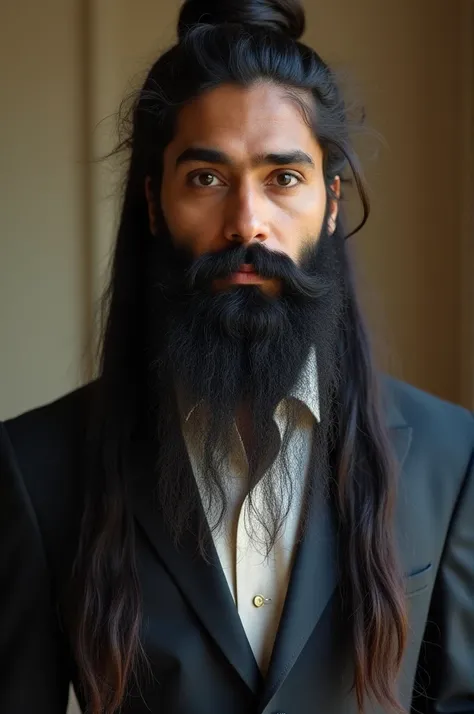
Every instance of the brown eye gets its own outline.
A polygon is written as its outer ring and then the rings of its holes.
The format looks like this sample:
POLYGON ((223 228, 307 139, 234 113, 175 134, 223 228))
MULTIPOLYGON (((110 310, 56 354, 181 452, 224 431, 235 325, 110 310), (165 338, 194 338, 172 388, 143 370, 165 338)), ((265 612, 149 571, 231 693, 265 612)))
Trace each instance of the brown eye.
POLYGON ((300 183, 300 180, 294 173, 284 172, 277 175, 276 178, 277 185, 280 187, 287 188, 293 187, 300 183))
POLYGON ((194 175, 191 179, 191 183, 195 186, 200 187, 210 187, 220 185, 219 179, 213 174, 209 172, 203 172, 194 175))

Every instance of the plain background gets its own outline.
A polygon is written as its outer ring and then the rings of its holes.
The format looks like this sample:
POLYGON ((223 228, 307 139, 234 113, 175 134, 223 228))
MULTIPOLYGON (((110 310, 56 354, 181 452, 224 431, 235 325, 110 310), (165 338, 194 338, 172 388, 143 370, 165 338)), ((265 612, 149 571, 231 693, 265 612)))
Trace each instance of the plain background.
MULTIPOLYGON (((0 311, 0 418, 6 418, 60 396, 88 379, 92 369, 93 321, 104 282, 117 219, 121 173, 115 164, 91 161, 112 148, 116 139, 116 112, 121 99, 140 83, 148 66, 173 39, 178 2, 159 0, 2 0, 0 11, 1 152, 0 311)), ((474 193, 474 3, 470 0, 343 0, 336 2, 307 1, 307 42, 343 74, 351 96, 364 102, 369 125, 383 137, 360 142, 374 210, 368 226, 353 240, 364 301, 373 329, 381 366, 410 382, 450 400, 474 407, 474 225, 472 209, 474 193)))

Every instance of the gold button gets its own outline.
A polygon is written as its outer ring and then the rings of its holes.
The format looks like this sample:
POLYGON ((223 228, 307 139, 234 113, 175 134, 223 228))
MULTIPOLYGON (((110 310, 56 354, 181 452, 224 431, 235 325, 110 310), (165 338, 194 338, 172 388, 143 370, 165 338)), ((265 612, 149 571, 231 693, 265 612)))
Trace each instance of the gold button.
POLYGON ((256 595, 253 599, 253 603, 255 607, 259 608, 262 607, 265 603, 265 598, 261 595, 256 595))

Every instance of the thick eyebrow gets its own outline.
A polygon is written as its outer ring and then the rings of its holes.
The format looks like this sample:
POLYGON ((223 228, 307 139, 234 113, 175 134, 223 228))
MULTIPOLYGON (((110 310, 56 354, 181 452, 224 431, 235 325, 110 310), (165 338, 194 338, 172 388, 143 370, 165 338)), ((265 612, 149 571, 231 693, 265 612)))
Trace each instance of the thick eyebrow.
POLYGON ((278 153, 272 153, 255 157, 251 164, 256 165, 279 165, 284 166, 290 164, 305 164, 314 168, 314 162, 310 155, 300 150, 295 150, 291 151, 278 153))
MULTIPOLYGON (((188 162, 199 162, 217 164, 233 167, 234 163, 230 157, 222 151, 210 148, 196 147, 190 147, 182 152, 176 159, 176 167, 188 162)), ((273 165, 285 166, 291 164, 305 164, 314 168, 314 162, 310 155, 300 150, 291 150, 286 152, 255 155, 252 159, 252 166, 273 165)))

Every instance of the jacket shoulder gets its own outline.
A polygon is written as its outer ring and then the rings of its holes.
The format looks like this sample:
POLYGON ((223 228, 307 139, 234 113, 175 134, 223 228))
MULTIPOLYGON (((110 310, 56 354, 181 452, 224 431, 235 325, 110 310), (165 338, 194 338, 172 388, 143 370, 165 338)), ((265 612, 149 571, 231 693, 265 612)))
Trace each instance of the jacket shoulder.
POLYGON ((451 461, 452 465, 457 465, 465 470, 472 455, 474 447, 474 414, 463 407, 443 399, 392 377, 384 377, 384 384, 385 390, 405 424, 413 429, 413 446, 425 450, 430 454, 432 459, 440 459, 444 462, 451 461))
POLYGON ((92 382, 45 405, 33 409, 3 423, 4 434, 10 443, 16 470, 20 475, 36 516, 49 559, 55 561, 66 553, 68 542, 74 550, 83 505, 84 493, 84 472, 82 467, 89 409, 95 382, 92 382))
POLYGON ((41 468, 51 467, 79 446, 85 435, 90 401, 95 383, 91 382, 51 402, 28 411, 4 422, 5 429, 14 449, 17 458, 21 466, 26 467, 26 471, 30 472, 30 465, 41 468))

